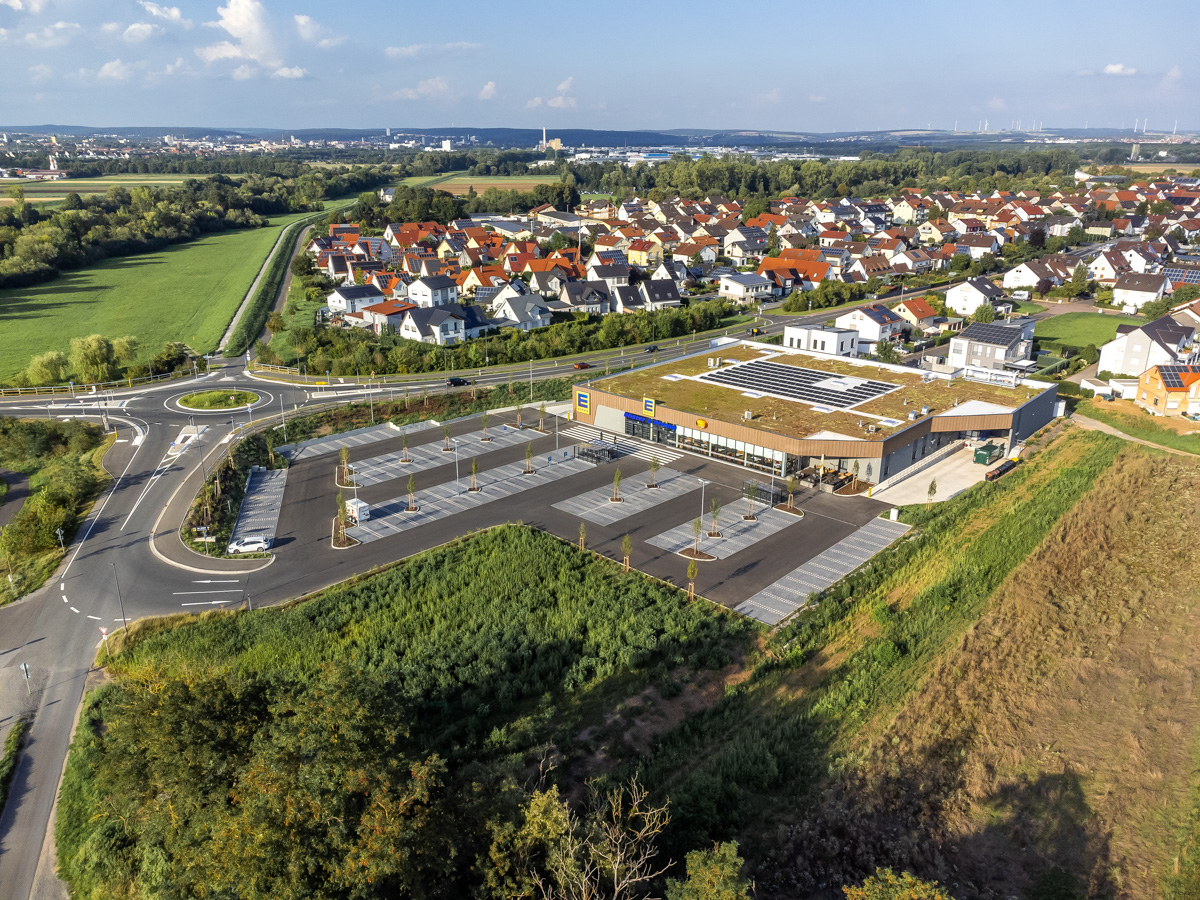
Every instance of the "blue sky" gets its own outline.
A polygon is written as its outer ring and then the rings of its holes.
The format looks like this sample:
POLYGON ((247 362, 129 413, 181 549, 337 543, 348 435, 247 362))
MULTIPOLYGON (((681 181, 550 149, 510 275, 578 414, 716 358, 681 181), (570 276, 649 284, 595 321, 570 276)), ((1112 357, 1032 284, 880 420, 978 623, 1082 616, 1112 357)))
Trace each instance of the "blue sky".
POLYGON ((5 124, 170 125, 291 128, 464 126, 751 129, 826 131, 914 127, 971 128, 986 117, 994 128, 1040 121, 1048 127, 1115 126, 1148 116, 1151 130, 1200 129, 1200 64, 1182 52, 1194 5, 1183 2, 1144 3, 1131 23, 1128 4, 1041 2, 821 2, 739 4, 669 0, 537 3, 499 2, 405 3, 365 0, 350 3, 262 0, 157 3, 144 0, 0 0, 0 56, 5 86, 0 116, 5 124))

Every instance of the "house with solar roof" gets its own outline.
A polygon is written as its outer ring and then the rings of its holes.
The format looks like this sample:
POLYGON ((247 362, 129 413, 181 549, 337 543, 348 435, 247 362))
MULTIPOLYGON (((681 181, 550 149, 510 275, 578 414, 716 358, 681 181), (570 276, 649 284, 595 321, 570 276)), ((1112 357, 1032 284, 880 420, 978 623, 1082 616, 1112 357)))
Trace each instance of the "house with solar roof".
POLYGON ((1174 416, 1179 415, 1200 416, 1200 365, 1162 365, 1152 367, 1139 377, 1135 403, 1153 415, 1174 416))
POLYGON ((1115 338, 1101 347, 1098 371, 1136 378, 1152 367, 1163 365, 1186 365, 1200 363, 1200 344, 1196 340, 1196 328, 1182 323, 1169 314, 1142 325, 1119 324, 1115 338))

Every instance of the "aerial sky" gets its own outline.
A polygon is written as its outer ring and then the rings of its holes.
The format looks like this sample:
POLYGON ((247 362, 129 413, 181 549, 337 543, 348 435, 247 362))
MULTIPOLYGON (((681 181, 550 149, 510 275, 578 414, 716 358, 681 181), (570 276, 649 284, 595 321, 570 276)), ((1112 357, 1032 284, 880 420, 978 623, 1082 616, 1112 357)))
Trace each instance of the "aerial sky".
POLYGON ((992 127, 1130 127, 1148 117, 1150 131, 1200 130, 1200 63, 1185 51, 1194 3, 1152 2, 1140 5, 1133 21, 1128 3, 1094 0, 1088 4, 1019 0, 999 5, 928 0, 899 4, 874 0, 734 4, 709 0, 612 0, 602 3, 405 2, 362 0, 352 3, 268 0, 176 0, 177 5, 138 0, 0 0, 0 69, 4 84, 0 125, 149 126, 415 128, 440 126, 831 131, 934 127, 974 130, 986 119, 992 127))

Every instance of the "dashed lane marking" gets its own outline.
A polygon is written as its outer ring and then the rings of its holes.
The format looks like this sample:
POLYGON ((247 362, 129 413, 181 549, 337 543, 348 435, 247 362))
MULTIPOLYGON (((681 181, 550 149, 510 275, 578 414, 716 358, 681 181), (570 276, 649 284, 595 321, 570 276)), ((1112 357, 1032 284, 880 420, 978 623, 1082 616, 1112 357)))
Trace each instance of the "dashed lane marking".
POLYGON ((80 611, 76 608, 72 606, 68 608, 70 608, 72 612, 78 614, 80 611))

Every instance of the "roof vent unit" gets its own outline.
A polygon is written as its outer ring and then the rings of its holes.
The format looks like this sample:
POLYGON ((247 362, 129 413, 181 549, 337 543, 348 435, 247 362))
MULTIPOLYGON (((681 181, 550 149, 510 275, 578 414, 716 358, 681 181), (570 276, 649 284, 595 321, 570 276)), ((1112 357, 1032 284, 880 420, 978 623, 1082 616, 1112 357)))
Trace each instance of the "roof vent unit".
POLYGON ((713 368, 714 366, 714 359, 710 357, 711 358, 707 358, 707 364, 708 368, 713 368))
POLYGON ((915 410, 908 412, 908 419, 913 422, 919 418, 919 413, 915 410))
POLYGON ((906 406, 908 405, 907 397, 904 397, 903 400, 903 405, 906 406))
POLYGON ((754 418, 752 410, 745 410, 743 416, 743 420, 750 421, 754 418))
POLYGON ((928 415, 931 410, 931 406, 926 405, 921 408, 921 415, 928 415))
POLYGON ((877 432, 877 425, 871 424, 867 426, 868 433, 873 434, 877 432))

